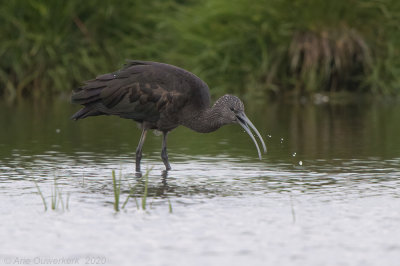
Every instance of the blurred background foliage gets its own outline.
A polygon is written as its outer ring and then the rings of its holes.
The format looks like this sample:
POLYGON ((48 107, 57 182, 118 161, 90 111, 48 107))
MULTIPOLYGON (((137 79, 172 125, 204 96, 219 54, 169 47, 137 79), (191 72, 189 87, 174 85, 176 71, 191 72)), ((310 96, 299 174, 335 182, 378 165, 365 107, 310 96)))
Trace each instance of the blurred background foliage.
POLYGON ((11 99, 29 97, 34 98, 58 94, 68 94, 83 81, 100 74, 113 71, 121 67, 125 59, 160 61, 180 66, 194 72, 208 83, 214 96, 226 93, 234 93, 243 97, 295 96, 346 91, 394 96, 400 94, 400 62, 399 58, 400 32, 400 0, 340 0, 332 1, 310 0, 164 0, 129 0, 125 1, 103 0, 80 1, 74 0, 32 0, 28 1, 0 1, 0 96, 11 99))

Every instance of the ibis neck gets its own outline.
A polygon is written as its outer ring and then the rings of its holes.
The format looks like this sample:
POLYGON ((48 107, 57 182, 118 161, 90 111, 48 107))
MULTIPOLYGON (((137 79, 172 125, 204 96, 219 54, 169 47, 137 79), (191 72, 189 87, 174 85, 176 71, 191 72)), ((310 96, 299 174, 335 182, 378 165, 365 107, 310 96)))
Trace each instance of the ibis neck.
POLYGON ((223 124, 221 121, 221 115, 219 109, 214 106, 213 107, 205 109, 195 115, 190 119, 189 119, 183 123, 183 125, 195 131, 202 133, 207 133, 212 132, 220 128, 223 124))

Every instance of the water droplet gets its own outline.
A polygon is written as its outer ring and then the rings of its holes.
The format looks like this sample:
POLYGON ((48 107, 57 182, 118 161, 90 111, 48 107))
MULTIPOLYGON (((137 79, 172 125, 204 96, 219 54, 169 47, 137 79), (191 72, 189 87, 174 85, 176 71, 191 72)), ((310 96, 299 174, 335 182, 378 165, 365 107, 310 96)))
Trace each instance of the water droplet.
POLYGON ((299 165, 302 166, 303 162, 301 161, 299 161, 299 165))

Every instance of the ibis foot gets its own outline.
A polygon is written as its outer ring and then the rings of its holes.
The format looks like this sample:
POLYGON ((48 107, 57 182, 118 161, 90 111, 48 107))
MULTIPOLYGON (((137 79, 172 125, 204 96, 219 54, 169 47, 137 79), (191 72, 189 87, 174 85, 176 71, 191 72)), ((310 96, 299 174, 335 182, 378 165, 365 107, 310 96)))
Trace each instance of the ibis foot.
POLYGON ((137 171, 135 174, 136 178, 141 178, 142 176, 142 172, 138 171, 140 172, 137 171))

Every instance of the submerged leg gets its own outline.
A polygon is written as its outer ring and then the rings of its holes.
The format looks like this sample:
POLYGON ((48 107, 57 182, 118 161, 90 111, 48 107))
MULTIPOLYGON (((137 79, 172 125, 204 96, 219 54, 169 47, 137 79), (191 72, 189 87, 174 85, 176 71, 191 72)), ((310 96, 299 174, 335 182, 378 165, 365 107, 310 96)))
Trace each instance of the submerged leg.
POLYGON ((146 137, 147 129, 143 129, 142 132, 139 143, 136 150, 136 172, 140 172, 140 164, 142 156, 142 148, 146 137))
POLYGON ((167 136, 168 132, 163 132, 163 136, 162 147, 161 157, 163 161, 167 171, 171 169, 170 165, 168 161, 167 144, 167 136))

